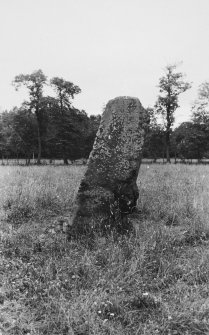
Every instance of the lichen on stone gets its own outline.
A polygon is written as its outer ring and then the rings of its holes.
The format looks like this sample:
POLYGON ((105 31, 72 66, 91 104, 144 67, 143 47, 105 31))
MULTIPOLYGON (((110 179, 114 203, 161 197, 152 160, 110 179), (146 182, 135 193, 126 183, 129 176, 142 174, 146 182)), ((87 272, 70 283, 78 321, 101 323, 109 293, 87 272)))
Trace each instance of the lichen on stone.
POLYGON ((89 160, 86 172, 82 180, 75 202, 75 207, 72 225, 74 231, 88 231, 90 226, 92 226, 92 219, 94 222, 94 231, 97 225, 110 225, 113 230, 114 225, 121 228, 123 224, 127 227, 127 217, 134 209, 139 194, 136 182, 140 165, 145 131, 148 121, 148 113, 142 106, 139 99, 130 97, 118 97, 108 102, 104 111, 89 160), (120 222, 119 226, 114 223, 116 212, 120 222), (84 225, 87 229, 76 229, 84 225))

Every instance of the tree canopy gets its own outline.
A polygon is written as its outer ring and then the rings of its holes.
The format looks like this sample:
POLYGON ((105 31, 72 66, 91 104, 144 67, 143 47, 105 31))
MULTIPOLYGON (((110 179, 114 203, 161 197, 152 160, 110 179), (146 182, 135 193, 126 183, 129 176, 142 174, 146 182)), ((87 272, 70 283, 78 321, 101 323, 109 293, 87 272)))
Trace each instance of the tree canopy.
MULTIPOLYGON (((82 92, 80 87, 69 81, 59 77, 53 77, 49 82, 41 69, 28 74, 20 74, 15 77, 13 83, 16 91, 25 86, 29 94, 28 100, 23 102, 19 108, 15 107, 9 111, 5 111, 0 114, 0 153, 2 158, 25 158, 28 165, 32 157, 37 157, 37 163, 41 164, 41 157, 53 159, 63 159, 64 164, 68 164, 68 160, 74 160, 80 158, 88 158, 101 120, 101 115, 92 115, 88 116, 84 110, 79 110, 73 106, 74 97, 82 92), (46 96, 44 89, 46 85, 50 85, 54 92, 54 96, 46 96)), ((159 158, 167 157, 167 163, 172 156, 183 161, 194 158, 200 161, 204 158, 209 158, 209 82, 205 81, 198 87, 197 98, 191 107, 192 116, 190 120, 174 128, 175 112, 179 105, 179 95, 190 88, 191 84, 185 80, 183 73, 177 71, 177 65, 168 65, 163 76, 159 80, 159 95, 153 108, 148 108, 150 119, 149 128, 146 135, 143 151, 144 158, 152 158, 154 162, 159 158)))
POLYGON ((170 140, 171 128, 173 125, 175 118, 175 110, 179 107, 178 102, 179 95, 187 90, 191 87, 191 83, 184 81, 184 75, 180 72, 176 72, 177 65, 168 65, 165 69, 165 75, 159 79, 159 86, 158 84, 160 94, 155 105, 156 113, 161 114, 164 120, 165 128, 165 136, 166 152, 167 162, 170 162, 170 140))
POLYGON ((44 108, 43 107, 43 88, 46 83, 47 77, 43 74, 42 70, 37 70, 30 74, 21 74, 16 76, 13 82, 13 86, 14 85, 16 89, 18 89, 22 86, 24 86, 28 89, 29 93, 30 101, 28 105, 30 111, 35 113, 37 122, 37 129, 38 149, 38 157, 37 162, 39 165, 41 161, 42 145, 42 132, 41 132, 43 125, 42 123, 43 119, 44 108))
POLYGON ((195 101, 192 106, 192 117, 195 123, 209 123, 209 82, 203 82, 199 87, 198 93, 198 97, 195 101))

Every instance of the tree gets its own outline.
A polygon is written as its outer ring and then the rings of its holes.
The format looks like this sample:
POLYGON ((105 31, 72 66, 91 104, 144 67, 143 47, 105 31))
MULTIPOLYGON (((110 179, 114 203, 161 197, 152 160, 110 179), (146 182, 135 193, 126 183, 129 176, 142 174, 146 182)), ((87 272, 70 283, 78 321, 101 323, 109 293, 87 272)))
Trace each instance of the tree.
POLYGON ((68 162, 68 158, 72 160, 84 157, 85 140, 88 129, 88 117, 85 111, 81 111, 72 107, 69 108, 65 107, 62 115, 60 112, 59 102, 57 98, 53 98, 48 109, 47 115, 48 119, 47 125, 46 140, 47 156, 51 158, 57 157, 58 158, 66 158, 67 162, 63 159, 66 165, 68 162))
POLYGON ((86 131, 83 138, 84 138, 85 143, 84 144, 84 152, 83 156, 84 158, 88 158, 91 151, 93 147, 94 142, 101 120, 101 115, 90 115, 89 119, 88 117, 88 122, 86 131))
POLYGON ((160 78, 159 83, 159 90, 161 94, 158 97, 155 107, 156 111, 163 116, 165 123, 165 134, 166 154, 167 162, 171 163, 170 162, 170 137, 172 126, 174 122, 175 118, 174 114, 176 109, 179 107, 178 102, 178 98, 180 94, 184 92, 191 87, 190 83, 184 81, 184 75, 180 72, 175 72, 177 65, 168 65, 165 70, 165 75, 160 78))
POLYGON ((13 136, 11 139, 11 143, 13 142, 12 141, 18 145, 19 150, 19 154, 20 156, 25 158, 26 160, 26 164, 29 164, 34 152, 36 151, 37 145, 37 135, 36 137, 37 129, 37 123, 34 114, 30 113, 26 105, 23 104, 20 108, 16 108, 13 113, 12 125, 13 129, 13 136))
POLYGON ((199 87, 198 93, 198 97, 193 104, 192 109, 192 116, 193 122, 198 123, 209 124, 209 82, 203 82, 199 87))
POLYGON ((37 141, 36 137, 37 127, 35 116, 29 112, 24 104, 19 108, 15 107, 9 112, 6 111, 1 114, 0 129, 0 144, 2 156, 6 155, 7 157, 19 159, 20 158, 26 158, 26 162, 29 163, 31 157, 37 146, 37 141))
POLYGON ((148 130, 145 137, 143 148, 143 156, 146 158, 152 158, 156 163, 157 158, 162 157, 164 157, 164 131, 162 125, 158 124, 157 120, 157 116, 154 109, 149 107, 148 106, 147 110, 149 114, 149 118, 150 120, 148 130))
POLYGON ((3 132, 3 117, 1 112, 0 115, 0 153, 3 161, 5 146, 5 140, 3 132))
POLYGON ((38 149, 38 153, 37 164, 41 163, 42 141, 41 139, 42 135, 42 125, 44 109, 43 108, 43 88, 46 83, 47 77, 43 74, 42 70, 39 70, 35 71, 31 74, 25 74, 27 75, 21 74, 16 76, 13 82, 14 87, 15 86, 16 90, 18 90, 20 86, 24 86, 29 90, 30 104, 29 102, 30 111, 35 113, 37 122, 37 129, 38 149))
POLYGON ((208 134, 205 130, 205 128, 203 124, 194 123, 190 121, 191 122, 183 122, 179 127, 175 129, 173 133, 173 137, 175 137, 175 141, 177 150, 177 155, 182 159, 198 159, 199 162, 206 154, 207 156, 209 138, 208 134))
POLYGON ((148 158, 152 158, 155 163, 159 157, 164 157, 164 132, 160 126, 158 125, 155 126, 157 127, 150 127, 150 128, 146 136, 145 135, 145 139, 143 147, 143 157, 148 158))
POLYGON ((2 158, 2 162, 5 155, 7 158, 7 159, 12 156, 12 151, 15 151, 13 147, 12 149, 11 142, 11 138, 13 135, 12 119, 12 115, 10 112, 6 111, 4 111, 1 115, 0 134, 0 145, 2 158))
POLYGON ((202 159, 204 155, 205 156, 208 156, 209 144, 208 146, 209 140, 209 81, 208 83, 207 81, 202 83, 199 87, 198 92, 198 96, 196 100, 194 102, 192 106, 192 116, 193 128, 194 126, 196 132, 195 141, 196 145, 198 149, 198 160, 202 159))
POLYGON ((68 132, 74 130, 73 121, 72 119, 75 115, 75 110, 76 109, 72 108, 70 99, 73 99, 75 94, 81 93, 81 89, 77 86, 70 82, 58 77, 53 77, 50 82, 55 91, 57 95, 58 106, 60 121, 59 127, 60 131, 59 136, 62 148, 62 152, 64 163, 64 164, 68 164, 67 153, 67 142, 68 132), (72 118, 69 117, 72 116, 72 118), (70 114, 71 111, 71 116, 70 114))

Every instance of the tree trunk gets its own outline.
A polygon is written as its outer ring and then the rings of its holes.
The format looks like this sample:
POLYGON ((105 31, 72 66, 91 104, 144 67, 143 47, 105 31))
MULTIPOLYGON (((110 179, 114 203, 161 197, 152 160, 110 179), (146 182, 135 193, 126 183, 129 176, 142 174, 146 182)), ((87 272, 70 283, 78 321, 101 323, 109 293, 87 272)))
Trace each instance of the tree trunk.
POLYGON ((29 166, 30 164, 30 159, 29 154, 27 159, 26 157, 26 165, 29 166))
POLYGON ((167 119, 166 134, 165 142, 166 146, 166 157, 167 163, 171 163, 170 158, 170 129, 171 127, 169 114, 167 111, 167 119))
POLYGON ((171 125, 172 109, 170 104, 171 96, 171 90, 169 86, 168 91, 168 104, 166 108, 166 136, 165 140, 166 148, 166 157, 167 163, 171 163, 170 158, 170 137, 171 125))
POLYGON ((68 161, 66 157, 63 158, 64 165, 68 165, 68 161))
POLYGON ((170 158, 169 146, 167 144, 166 147, 166 159, 167 163, 171 163, 170 158))
POLYGON ((170 158, 170 152, 169 147, 170 146, 166 145, 166 161, 167 163, 171 163, 170 158))
MULTIPOLYGON (((64 140, 64 139, 63 137, 62 152, 64 165, 68 165, 68 160, 66 156, 66 146, 64 140)), ((61 94, 60 96, 60 105, 62 120, 63 123, 64 121, 64 115, 63 102, 61 94)))
POLYGON ((64 165, 68 165, 68 161, 66 153, 66 146, 64 142, 62 145, 62 153, 64 165))
POLYGON ((38 139, 38 151, 37 164, 40 165, 41 163, 41 148, 42 150, 41 141, 40 128, 39 121, 38 124, 38 129, 37 133, 38 139))

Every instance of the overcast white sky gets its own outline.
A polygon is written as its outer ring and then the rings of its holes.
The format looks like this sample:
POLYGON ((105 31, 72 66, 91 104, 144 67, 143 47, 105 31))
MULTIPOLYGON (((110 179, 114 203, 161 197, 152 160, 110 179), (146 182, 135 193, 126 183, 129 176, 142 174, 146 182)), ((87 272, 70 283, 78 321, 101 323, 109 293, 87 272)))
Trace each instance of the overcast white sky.
POLYGON ((0 105, 2 109, 9 109, 16 105, 19 106, 23 100, 27 97, 25 92, 16 92, 10 84, 15 76, 21 73, 30 73, 40 68, 48 77, 59 76, 80 86, 83 92, 74 99, 74 106, 85 110, 89 114, 100 114, 104 105, 112 98, 123 95, 137 96, 145 107, 155 104, 158 92, 157 84, 165 66, 171 63, 183 61, 179 69, 187 75, 187 80, 192 81, 193 85, 192 89, 182 95, 180 102, 181 106, 176 113, 176 118, 178 123, 187 119, 189 114, 192 101, 196 98, 198 86, 204 81, 209 80, 209 0, 0 0, 0 105))

